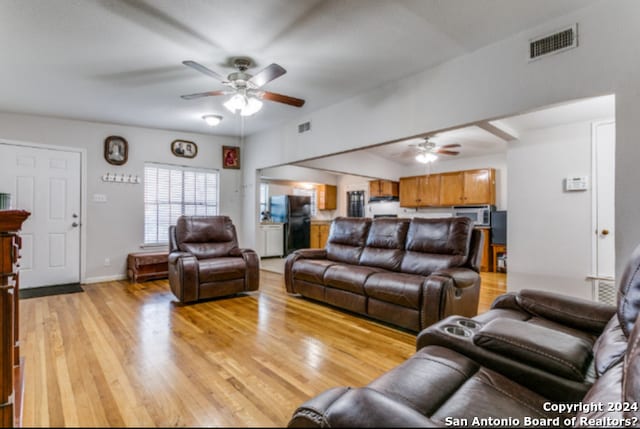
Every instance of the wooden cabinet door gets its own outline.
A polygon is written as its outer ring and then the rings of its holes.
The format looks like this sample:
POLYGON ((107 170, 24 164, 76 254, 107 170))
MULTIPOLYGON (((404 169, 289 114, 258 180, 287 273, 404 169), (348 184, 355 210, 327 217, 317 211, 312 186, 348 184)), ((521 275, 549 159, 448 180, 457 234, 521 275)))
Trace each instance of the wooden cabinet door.
POLYGON ((463 172, 455 172, 451 173, 446 173, 440 174, 440 197, 439 206, 450 206, 463 204, 464 176, 463 172))
POLYGON ((399 191, 399 205, 402 207, 409 207, 413 208, 418 206, 418 183, 419 177, 407 177, 403 178, 400 178, 399 191))
POLYGON ((481 228, 480 230, 483 236, 483 246, 481 250, 482 254, 482 257, 480 265, 480 271, 485 272, 489 272, 491 265, 490 238, 490 229, 486 228, 481 228))
POLYGON ((495 204, 495 178, 494 169, 481 169, 477 170, 463 171, 463 187, 464 191, 462 204, 495 204))
POLYGON ((320 248, 320 230, 319 232, 320 225, 318 224, 311 224, 310 227, 310 248, 320 248))
POLYGON ((330 229, 330 225, 328 224, 320 224, 319 227, 319 248, 325 248, 328 238, 330 229))
POLYGON ((369 182, 369 197, 376 197, 380 196, 381 191, 380 186, 380 180, 374 180, 369 182))
POLYGON ((419 177, 418 183, 418 206, 438 206, 440 199, 440 175, 426 175, 419 177))
POLYGON ((380 195, 383 196, 387 197, 392 196, 398 196, 398 182, 386 180, 381 180, 379 181, 380 189, 380 195))
POLYGON ((335 210, 337 206, 337 187, 333 185, 319 185, 316 187, 317 197, 317 210, 335 210))

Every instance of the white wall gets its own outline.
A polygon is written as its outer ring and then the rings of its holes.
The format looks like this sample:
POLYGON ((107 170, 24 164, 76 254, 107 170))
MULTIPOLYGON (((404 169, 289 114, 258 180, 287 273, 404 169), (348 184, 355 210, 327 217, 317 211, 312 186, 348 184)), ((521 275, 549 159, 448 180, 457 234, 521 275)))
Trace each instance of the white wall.
POLYGON ((304 112, 304 119, 313 121, 314 126, 311 132, 298 135, 296 126, 302 117, 248 138, 244 173, 246 192, 244 203, 244 230, 248 244, 255 239, 256 169, 266 166, 288 163, 422 134, 434 132, 483 120, 504 117, 569 100, 607 94, 616 93, 616 252, 618 277, 627 258, 640 239, 637 220, 640 216, 640 200, 634 197, 636 184, 640 182, 640 169, 636 166, 640 155, 640 94, 637 73, 640 68, 640 44, 619 42, 640 40, 640 26, 636 25, 640 12, 640 2, 629 0, 611 2, 603 0, 565 16, 560 16, 544 24, 417 74, 314 112, 304 112), (579 26, 579 48, 532 62, 527 61, 528 39, 576 22, 579 26))
POLYGON ((336 185, 337 183, 337 175, 327 172, 312 168, 308 168, 291 165, 287 165, 283 166, 262 169, 260 173, 261 178, 275 180, 279 180, 295 182, 301 182, 336 185))
POLYGON ((563 188, 563 178, 574 176, 591 176, 591 122, 583 122, 521 133, 520 140, 510 142, 507 157, 509 167, 508 224, 507 230, 508 268, 508 291, 532 288, 561 292, 591 300, 591 283, 584 278, 591 273, 592 190, 566 193, 563 188))
POLYGON ((126 257, 129 252, 141 250, 144 228, 143 184, 102 183, 101 176, 107 172, 132 174, 144 178, 144 162, 149 161, 216 169, 220 170, 220 190, 219 213, 230 216, 241 231, 242 174, 240 170, 221 169, 221 145, 240 145, 239 140, 235 138, 99 123, 23 115, 0 113, 0 138, 9 140, 72 147, 85 148, 87 153, 86 168, 86 202, 87 212, 82 215, 83 231, 86 235, 85 280, 90 281, 123 277, 126 272, 126 257), (107 163, 103 156, 103 141, 109 135, 120 135, 129 142, 129 161, 124 166, 114 166, 107 163), (170 150, 170 143, 177 138, 196 142, 199 154, 193 159, 175 157, 170 150), (93 203, 92 194, 103 194, 107 196, 107 203, 93 203), (110 258, 111 266, 104 266, 105 258, 110 258))
POLYGON ((406 168, 404 165, 376 155, 356 151, 307 161, 300 164, 308 167, 317 168, 340 173, 370 177, 372 179, 379 179, 396 180, 403 175, 406 168))

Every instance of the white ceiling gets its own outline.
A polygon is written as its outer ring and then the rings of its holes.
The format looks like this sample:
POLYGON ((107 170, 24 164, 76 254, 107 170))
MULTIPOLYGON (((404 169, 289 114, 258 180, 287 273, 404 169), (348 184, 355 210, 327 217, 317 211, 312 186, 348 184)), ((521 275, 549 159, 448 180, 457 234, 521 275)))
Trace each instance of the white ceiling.
POLYGON ((306 99, 302 112, 311 112, 387 82, 401 78, 494 42, 555 17, 590 4, 591 0, 248 0, 56 0, 0 0, 0 50, 3 56, 0 71, 0 111, 25 113, 189 131, 231 135, 247 135, 300 115, 300 109, 268 101, 261 112, 244 120, 225 111, 222 105, 224 97, 185 101, 179 95, 226 88, 213 79, 181 65, 182 60, 194 60, 224 75, 230 73, 229 58, 236 56, 249 56, 256 62, 255 72, 273 62, 282 65, 289 73, 264 86, 267 90, 306 99), (223 114, 224 120, 218 128, 210 129, 201 118, 202 114, 223 114))

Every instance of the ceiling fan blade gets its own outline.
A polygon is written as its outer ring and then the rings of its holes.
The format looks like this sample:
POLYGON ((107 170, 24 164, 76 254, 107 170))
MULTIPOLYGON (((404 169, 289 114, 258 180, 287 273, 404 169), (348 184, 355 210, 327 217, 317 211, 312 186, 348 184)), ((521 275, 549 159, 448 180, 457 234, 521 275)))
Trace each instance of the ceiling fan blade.
POLYGON ((436 149, 432 151, 434 152, 433 153, 448 155, 457 155, 460 153, 457 151, 453 151, 442 149, 436 149))
POLYGON ((197 93, 185 95, 182 95, 181 98, 188 100, 211 96, 225 95, 227 91, 211 91, 209 92, 197 93))
POLYGON ((200 72, 216 79, 222 82, 226 82, 226 77, 225 77, 214 71, 194 61, 187 60, 182 62, 184 65, 194 69, 200 72))
POLYGON ((285 69, 276 63, 272 63, 247 81, 254 88, 259 88, 271 81, 281 76, 286 73, 285 69))
POLYGON ((439 148, 446 148, 444 149, 450 148, 454 148, 461 147, 461 144, 457 143, 452 143, 454 144, 447 144, 439 146, 439 148))
POLYGON ((297 107, 301 107, 305 104, 305 100, 300 99, 280 94, 272 92, 264 91, 260 91, 258 96, 263 99, 282 103, 290 105, 297 107))

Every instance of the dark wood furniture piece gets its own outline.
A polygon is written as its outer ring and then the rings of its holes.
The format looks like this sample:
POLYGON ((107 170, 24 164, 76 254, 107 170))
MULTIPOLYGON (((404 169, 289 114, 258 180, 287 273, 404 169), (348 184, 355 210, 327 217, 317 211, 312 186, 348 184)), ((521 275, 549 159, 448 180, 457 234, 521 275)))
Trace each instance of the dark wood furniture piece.
POLYGON ((493 254, 493 272, 498 272, 497 269, 498 255, 506 253, 506 245, 500 244, 492 244, 493 254))
POLYGON ((146 252, 130 253, 128 256, 128 268, 127 273, 130 280, 134 282, 143 281, 153 279, 162 279, 168 277, 168 251, 162 251, 160 252, 146 252))
POLYGON ((21 427, 22 419, 23 389, 24 383, 24 358, 20 359, 19 326, 19 284, 18 259, 22 241, 18 233, 22 227, 23 222, 28 218, 30 212, 19 210, 0 210, 0 339, 0 424, 4 427, 21 427))

